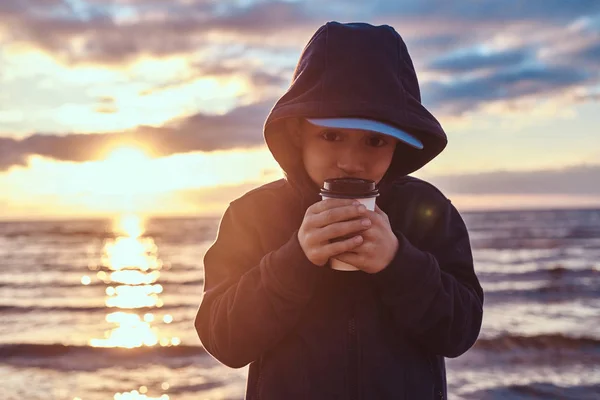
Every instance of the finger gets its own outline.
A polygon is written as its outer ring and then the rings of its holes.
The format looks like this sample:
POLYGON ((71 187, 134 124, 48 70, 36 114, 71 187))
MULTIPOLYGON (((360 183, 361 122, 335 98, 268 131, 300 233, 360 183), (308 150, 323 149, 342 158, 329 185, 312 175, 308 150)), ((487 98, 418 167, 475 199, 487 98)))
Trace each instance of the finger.
POLYGON ((347 253, 358 255, 362 255, 364 259, 368 259, 372 258, 375 250, 375 246, 374 242, 370 241, 364 233, 360 233, 363 239, 361 243, 350 251, 347 253))
POLYGON ((352 205, 356 201, 352 199, 330 198, 315 203, 308 208, 307 211, 313 214, 318 214, 329 209, 339 207, 352 205))
POLYGON ((357 234, 369 228, 373 223, 367 218, 362 219, 356 219, 348 221, 339 222, 331 224, 319 229, 315 232, 314 237, 319 243, 333 239, 338 238, 352 234, 357 234))
POLYGON ((376 211, 366 210, 363 217, 371 220, 373 226, 381 225, 381 222, 385 221, 385 216, 381 216, 383 215, 377 213, 376 211))
POLYGON ((352 250, 361 245, 363 241, 363 236, 357 235, 352 237, 345 240, 324 245, 320 250, 322 254, 323 258, 327 259, 352 250))
POLYGON ((366 214, 367 211, 365 207, 359 204, 355 205, 351 205, 353 204, 327 209, 318 214, 312 216, 310 223, 312 227, 321 228, 337 222, 346 221, 356 219, 366 214))
POLYGON ((366 265, 370 261, 372 261, 375 257, 376 246, 371 240, 370 242, 364 233, 360 235, 363 236, 363 241, 359 245, 348 251, 334 257, 342 261, 347 262, 356 266, 362 265, 366 265), (341 255, 344 259, 340 258, 341 255))

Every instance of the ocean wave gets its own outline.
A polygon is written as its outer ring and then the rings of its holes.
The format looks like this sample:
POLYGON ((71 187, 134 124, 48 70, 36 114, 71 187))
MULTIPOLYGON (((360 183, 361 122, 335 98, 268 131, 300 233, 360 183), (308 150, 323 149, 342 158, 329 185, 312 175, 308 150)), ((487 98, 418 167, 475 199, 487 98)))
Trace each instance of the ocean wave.
MULTIPOLYGON (((108 273, 116 272, 110 265, 98 263, 93 264, 91 260, 85 259, 77 254, 73 254, 74 261, 70 263, 58 262, 54 260, 42 261, 23 260, 18 263, 10 264, 6 264, 0 263, 0 267, 5 271, 9 271, 12 273, 18 273, 21 277, 29 274, 35 277, 38 273, 59 272, 67 272, 75 274, 96 274, 101 271, 108 273)), ((166 262, 161 259, 162 265, 160 271, 168 271, 168 273, 191 272, 195 272, 200 270, 202 263, 198 263, 166 262)), ((146 272, 141 270, 139 265, 131 264, 133 265, 119 265, 119 271, 124 270, 139 271, 146 272)), ((31 258, 38 257, 46 257, 45 253, 41 252, 36 254, 33 254, 31 258)))
MULTIPOLYGON (((90 239, 97 239, 104 240, 115 239, 123 235, 110 229, 71 229, 67 227, 57 227, 53 228, 32 230, 16 230, 0 232, 0 236, 9 239, 25 238, 29 240, 41 238, 48 239, 53 239, 53 241, 63 241, 61 238, 90 239)), ((196 243, 201 241, 214 240, 216 229, 215 227, 209 227, 201 226, 196 229, 185 231, 168 231, 158 228, 145 231, 139 238, 141 240, 148 238, 166 243, 175 243, 179 244, 196 243)))
MULTIPOLYGON (((517 237, 498 237, 490 239, 471 239, 472 249, 493 249, 500 250, 504 249, 508 250, 525 249, 558 249, 567 248, 573 246, 577 246, 589 248, 596 248, 597 243, 582 244, 582 238, 568 237, 549 237, 545 238, 535 237, 525 237, 521 238, 517 237)), ((587 240, 593 240, 597 237, 588 237, 587 240)))
POLYGON ((571 300, 575 298, 592 298, 597 297, 600 290, 600 279, 595 277, 589 278, 578 278, 571 280, 550 280, 546 279, 532 280, 521 280, 517 278, 512 280, 494 281, 481 280, 486 295, 494 296, 501 298, 505 296, 518 296, 511 299, 505 299, 510 302, 521 301, 525 298, 535 300, 538 296, 540 300, 556 296, 557 300, 566 295, 571 296, 566 300, 571 300))
POLYGON ((566 370, 575 366, 579 368, 586 368, 596 366, 600 361, 600 337, 584 336, 576 336, 568 333, 564 334, 554 333, 525 336, 514 333, 492 338, 479 338, 472 348, 456 360, 451 360, 452 368, 479 370, 489 368, 554 368, 558 366, 566 370))
POLYGON ((565 238, 578 239, 600 238, 600 226, 588 226, 584 227, 575 227, 569 230, 565 237, 565 238))
POLYGON ((574 301, 595 301, 598 297, 598 290, 587 288, 579 289, 575 288, 559 289, 551 287, 543 287, 536 290, 529 291, 525 290, 508 290, 486 291, 484 287, 486 304, 495 306, 505 304, 509 304, 522 307, 529 307, 527 306, 538 307, 544 305, 550 306, 570 303, 574 301))
POLYGON ((81 306, 83 307, 69 306, 50 306, 46 307, 42 306, 27 306, 5 305, 0 305, 0 313, 22 313, 36 311, 41 311, 48 312, 55 311, 78 312, 91 312, 107 310, 107 306, 93 306, 89 307, 81 306))
MULTIPOLYGON (((108 348, 76 345, 22 343, 0 345, 0 363, 8 364, 20 367, 34 367, 65 371, 93 371, 101 369, 118 367, 129 368, 138 368, 151 363, 172 368, 178 368, 192 365, 199 366, 210 366, 218 364, 201 346, 182 345, 176 346, 145 346, 134 348, 108 348)), ((556 334, 529 336, 511 336, 511 335, 488 339, 480 339, 475 343, 474 348, 458 361, 463 369, 484 361, 487 367, 492 364, 514 365, 519 364, 553 364, 559 361, 563 366, 570 363, 595 365, 600 360, 600 338, 586 337, 570 337, 556 334), (482 352, 492 354, 478 357, 482 352)))
MULTIPOLYGON (((81 356, 120 357, 133 358, 143 356, 154 355, 162 357, 173 357, 190 356, 207 353, 203 347, 186 345, 172 346, 146 346, 134 348, 117 348, 54 344, 22 343, 0 344, 0 359, 15 357, 37 357, 81 356)), ((505 335, 493 338, 479 338, 473 347, 478 350, 489 351, 499 351, 529 349, 535 350, 558 349, 566 349, 586 351, 600 351, 600 338, 588 337, 572 337, 560 334, 544 334, 535 336, 505 335)))
POLYGON ((523 268, 523 270, 519 270, 519 264, 514 264, 507 272, 505 266, 499 266, 493 270, 487 268, 477 272, 477 276, 482 280, 492 282, 497 282, 507 280, 514 281, 512 280, 527 281, 545 279, 557 280, 596 277, 600 277, 600 269, 591 267, 571 269, 560 264, 547 268, 543 268, 539 267, 535 269, 530 269, 528 265, 523 268))
MULTIPOLYGON (((75 280, 66 281, 57 279, 44 281, 44 286, 57 290, 62 288, 67 289, 88 287, 102 287, 120 285, 125 285, 134 287, 148 285, 148 283, 126 284, 118 282, 106 282, 98 280, 93 280, 89 283, 85 285, 75 280)), ((200 286, 205 281, 202 279, 177 280, 177 278, 170 280, 161 278, 160 280, 151 284, 160 284, 165 290, 180 286, 200 286)), ((17 289, 40 289, 40 284, 32 281, 24 283, 20 282, 0 281, 0 287, 5 287, 17 289)))
POLYGON ((583 400, 596 400, 600 398, 600 385, 586 385, 562 386, 547 382, 534 382, 524 385, 518 385, 502 386, 480 390, 466 394, 461 393, 461 398, 467 400, 498 399, 529 400, 540 399, 583 400))
POLYGON ((200 346, 179 345, 175 346, 146 346, 130 348, 115 348, 54 344, 17 343, 0 345, 0 364, 8 364, 18 367, 29 367, 42 368, 63 371, 95 371, 103 369, 118 367, 129 368, 137 368, 152 364, 157 364, 172 368, 179 368, 194 365, 198 366, 207 365, 213 365, 217 362, 200 346))
POLYGON ((16 238, 23 237, 27 238, 42 237, 72 237, 93 238, 102 239, 115 238, 119 236, 117 233, 110 231, 86 230, 64 230, 60 228, 43 230, 33 231, 19 231, 7 232, 1 235, 2 236, 8 238, 16 238))
POLYGON ((575 337, 558 334, 544 334, 540 335, 529 336, 513 335, 505 335, 492 338, 479 338, 473 347, 479 350, 499 352, 504 351, 530 349, 531 350, 561 350, 590 351, 600 351, 600 338, 590 337, 575 337))
POLYGON ((148 312, 154 312, 158 309, 163 310, 171 310, 179 308, 186 308, 190 307, 190 304, 165 304, 159 308, 155 307, 157 306, 132 308, 126 308, 108 307, 104 305, 100 306, 29 306, 7 305, 0 305, 0 313, 16 313, 20 314, 30 312, 42 312, 46 313, 53 312, 91 313, 95 312, 120 311, 126 311, 141 314, 148 312))
POLYGON ((168 357, 178 357, 193 356, 206 353, 203 347, 199 346, 177 345, 179 346, 148 346, 129 348, 100 347, 56 344, 15 343, 13 344, 4 344, 0 345, 0 359, 5 359, 17 357, 29 357, 42 358, 47 357, 78 356, 93 357, 130 358, 151 356, 168 357))

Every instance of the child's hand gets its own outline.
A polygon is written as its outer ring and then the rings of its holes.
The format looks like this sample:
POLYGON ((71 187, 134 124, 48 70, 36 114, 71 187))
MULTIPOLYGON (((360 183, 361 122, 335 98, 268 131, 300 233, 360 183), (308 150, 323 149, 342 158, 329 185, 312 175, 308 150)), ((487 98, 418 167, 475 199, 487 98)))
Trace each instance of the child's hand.
POLYGON ((342 254, 335 257, 337 259, 350 264, 368 273, 377 273, 386 267, 393 259, 398 249, 399 245, 398 239, 392 231, 388 216, 375 204, 375 211, 366 210, 366 215, 372 222, 372 226, 361 234, 364 240, 362 244, 351 251, 342 254))
POLYGON ((364 231, 372 224, 366 216, 367 211, 363 205, 355 205, 352 199, 327 199, 317 202, 308 208, 298 233, 299 242, 307 258, 316 265, 323 266, 328 262, 329 258, 351 250, 360 245, 364 239, 359 235, 353 235, 349 238, 331 243, 329 240, 364 231), (368 224, 363 226, 364 221, 368 224))

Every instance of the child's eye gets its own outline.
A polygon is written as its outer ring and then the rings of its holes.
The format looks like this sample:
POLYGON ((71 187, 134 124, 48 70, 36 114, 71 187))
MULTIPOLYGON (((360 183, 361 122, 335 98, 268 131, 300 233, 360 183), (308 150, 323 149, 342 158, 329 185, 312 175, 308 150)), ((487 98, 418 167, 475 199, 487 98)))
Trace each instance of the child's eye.
POLYGON ((380 147, 384 146, 387 142, 381 138, 377 136, 371 136, 373 137, 369 137, 367 140, 368 145, 374 147, 380 147))
POLYGON ((338 141, 340 140, 340 136, 336 133, 331 131, 326 131, 321 134, 321 135, 324 140, 329 141, 338 141))

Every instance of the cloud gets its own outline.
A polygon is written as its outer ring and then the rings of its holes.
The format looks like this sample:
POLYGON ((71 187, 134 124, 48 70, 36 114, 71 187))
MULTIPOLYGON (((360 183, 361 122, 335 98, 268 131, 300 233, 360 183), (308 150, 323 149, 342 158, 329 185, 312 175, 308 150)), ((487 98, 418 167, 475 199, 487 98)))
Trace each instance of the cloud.
POLYGON ((0 15, 11 15, 20 12, 39 12, 45 10, 70 9, 70 7, 66 1, 62 0, 3 0, 0 4, 0 15))
POLYGON ((301 2, 255 2, 243 7, 228 4, 214 4, 210 2, 181 3, 161 2, 144 3, 140 2, 127 5, 132 15, 126 22, 118 20, 123 8, 115 7, 110 8, 95 6, 89 2, 79 1, 80 9, 73 8, 59 13, 58 8, 64 9, 64 2, 54 2, 45 6, 43 14, 19 5, 15 0, 9 0, 5 13, 0 15, 0 22, 5 22, 9 28, 11 41, 25 42, 49 52, 69 64, 92 63, 115 65, 125 64, 142 55, 161 57, 192 52, 206 45, 208 33, 225 33, 259 37, 310 23, 312 17, 307 14, 301 2))
MULTIPOLYGON (((382 1, 369 4, 358 2, 349 8, 347 2, 335 1, 324 3, 320 1, 253 1, 242 6, 233 2, 193 1, 116 1, 82 0, 75 3, 57 0, 46 2, 39 0, 25 3, 19 0, 3 0, 4 18, 11 28, 11 39, 27 42, 47 51, 69 63, 90 62, 108 64, 124 64, 143 54, 160 57, 168 55, 192 52, 205 44, 207 33, 237 34, 239 42, 250 37, 259 37, 264 42, 273 33, 287 33, 279 39, 284 40, 294 29, 302 28, 307 36, 320 24, 330 19, 351 20, 371 20, 383 17, 418 22, 415 26, 426 26, 422 22, 454 21, 454 30, 446 34, 467 39, 475 34, 457 21, 480 25, 494 21, 507 25, 525 20, 538 21, 569 22, 577 17, 600 11, 597 1, 579 1, 573 4, 557 1, 544 2, 534 1, 523 3, 519 1, 498 2, 490 1, 469 2, 465 4, 437 1, 382 1)), ((417 37, 430 34, 429 29, 422 28, 413 34, 417 37)))
POLYGON ((590 45, 582 49, 574 55, 575 57, 583 62, 596 65, 598 67, 600 67, 600 41, 595 41, 590 45))
POLYGON ((473 71, 477 69, 508 67, 520 64, 530 58, 530 51, 527 49, 519 48, 500 51, 496 51, 490 52, 479 49, 474 49, 466 51, 446 54, 435 59, 428 66, 429 69, 453 72, 458 72, 473 71))
POLYGON ((247 183, 205 188, 180 190, 168 195, 173 198, 177 198, 182 201, 189 204, 200 204, 204 206, 208 203, 218 204, 222 204, 225 202, 230 202, 241 196, 245 193, 254 189, 262 185, 264 183, 256 182, 249 182, 247 183))
POLYGON ((261 71, 255 71, 250 75, 250 79, 253 85, 259 87, 271 86, 278 87, 282 87, 290 84, 291 77, 292 75, 292 71, 286 71, 283 73, 278 73, 274 74, 261 71))
POLYGON ((453 32, 450 27, 445 32, 430 34, 424 33, 413 37, 407 36, 404 32, 400 32, 407 43, 411 56, 417 54, 427 56, 433 54, 437 57, 448 49, 457 48, 464 43, 469 41, 461 32, 453 32))
POLYGON ((555 195, 600 196, 600 185, 596 184, 600 181, 600 165, 582 165, 560 169, 532 171, 503 171, 475 174, 431 177, 428 181, 433 183, 444 192, 456 194, 487 195, 513 194, 520 195, 538 195, 542 194, 555 195))
POLYGON ((448 82, 431 81, 424 85, 422 90, 424 101, 434 107, 438 107, 451 113, 458 114, 475 109, 482 103, 501 100, 514 100, 525 96, 546 94, 580 85, 591 81, 593 75, 585 71, 569 67, 557 66, 526 65, 515 68, 498 69, 487 75, 464 79, 459 79, 448 82))
POLYGON ((95 109, 96 112, 106 114, 112 114, 117 112, 118 110, 115 103, 115 99, 109 96, 104 96, 99 98, 98 99, 98 103, 99 103, 95 109))
POLYGON ((248 7, 233 9, 231 13, 213 19, 210 24, 211 27, 227 31, 247 34, 248 33, 266 33, 284 30, 288 28, 301 25, 305 25, 313 19, 302 2, 266 1, 259 1, 251 3, 248 7))
MULTIPOLYGON (((283 41, 293 30, 301 28, 307 36, 319 25, 331 19, 350 20, 401 19, 400 28, 413 21, 412 27, 419 28, 411 36, 431 36, 431 27, 425 22, 453 22, 453 30, 446 33, 455 39, 446 43, 458 42, 458 38, 469 38, 476 34, 471 28, 495 22, 508 26, 526 21, 567 23, 578 17, 600 12, 600 3, 594 0, 582 0, 574 2, 536 0, 524 2, 514 0, 499 2, 490 0, 464 3, 455 3, 436 0, 422 1, 411 0, 403 1, 390 0, 371 3, 340 1, 323 2, 314 0, 298 1, 268 1, 236 2, 196 1, 133 1, 83 0, 72 2, 58 0, 42 1, 3 0, 0 4, 0 22, 5 22, 9 28, 11 40, 27 42, 47 51, 69 63, 90 62, 108 64, 124 64, 143 54, 159 57, 173 54, 190 53, 206 44, 208 33, 235 34, 239 42, 254 36, 264 42, 270 40, 276 32, 278 41, 283 41)), ((444 41, 440 36, 433 41, 444 41)))
POLYGON ((600 3, 595 0, 582 0, 574 2, 566 2, 562 0, 531 0, 527 1, 515 0, 507 0, 499 2, 494 0, 485 0, 461 2, 450 2, 443 0, 431 0, 427 1, 415 0, 404 1, 390 0, 385 0, 377 3, 377 8, 380 12, 391 13, 402 13, 411 17, 437 17, 442 16, 449 19, 465 21, 494 21, 506 23, 513 21, 543 21, 552 22, 568 21, 580 16, 593 14, 600 11, 600 3))
POLYGON ((81 162, 95 160, 105 156, 102 150, 125 145, 134 145, 150 149, 154 155, 159 156, 198 151, 206 152, 236 148, 249 148, 264 144, 262 125, 275 100, 270 100, 236 108, 223 115, 210 115, 199 113, 170 123, 159 128, 143 126, 131 131, 119 133, 83 134, 43 134, 37 133, 23 139, 0 137, 0 171, 7 170, 14 166, 25 166, 29 155, 38 155, 62 161, 81 162))
MULTIPOLYGON (((220 2, 208 0, 191 1, 123 0, 34 1, 4 0, 0 3, 0 26, 6 25, 4 43, 25 43, 45 51, 67 64, 96 63, 119 69, 141 56, 162 57, 181 55, 189 62, 190 74, 146 90, 142 95, 193 82, 200 75, 230 75, 244 73, 259 97, 272 96, 275 89, 283 89, 290 75, 285 67, 270 68, 273 60, 281 61, 283 53, 291 63, 305 42, 319 25, 331 19, 376 21, 393 24, 409 43, 415 61, 426 60, 419 71, 428 73, 422 88, 424 102, 437 114, 460 115, 491 102, 516 100, 531 95, 561 94, 577 86, 581 93, 597 79, 600 51, 597 40, 578 50, 564 47, 579 40, 588 41, 596 35, 600 12, 600 2, 593 0, 566 2, 557 0, 507 1, 500 2, 489 0, 461 3, 434 0, 330 1, 280 1, 220 2), (498 44, 509 40, 510 48, 498 49, 498 44), (541 59, 541 53, 548 50, 552 58, 541 59), (252 64, 242 62, 251 58, 263 62, 252 64), (480 73, 477 77, 464 75, 474 72, 480 73), (263 94, 257 88, 266 88, 263 94)), ((117 111, 114 106, 102 104, 95 109, 101 113, 111 114, 117 111)), ((586 95, 577 99, 592 99, 586 95)))
POLYGON ((254 94, 270 89, 279 90, 280 94, 284 92, 290 82, 295 66, 291 63, 287 66, 275 67, 269 66, 272 70, 267 71, 263 65, 261 65, 261 60, 254 59, 249 55, 241 53, 234 54, 219 54, 214 56, 214 59, 201 62, 192 63, 190 66, 190 72, 185 76, 176 78, 141 92, 140 95, 147 95, 191 83, 203 77, 244 77, 251 86, 250 91, 254 94))

